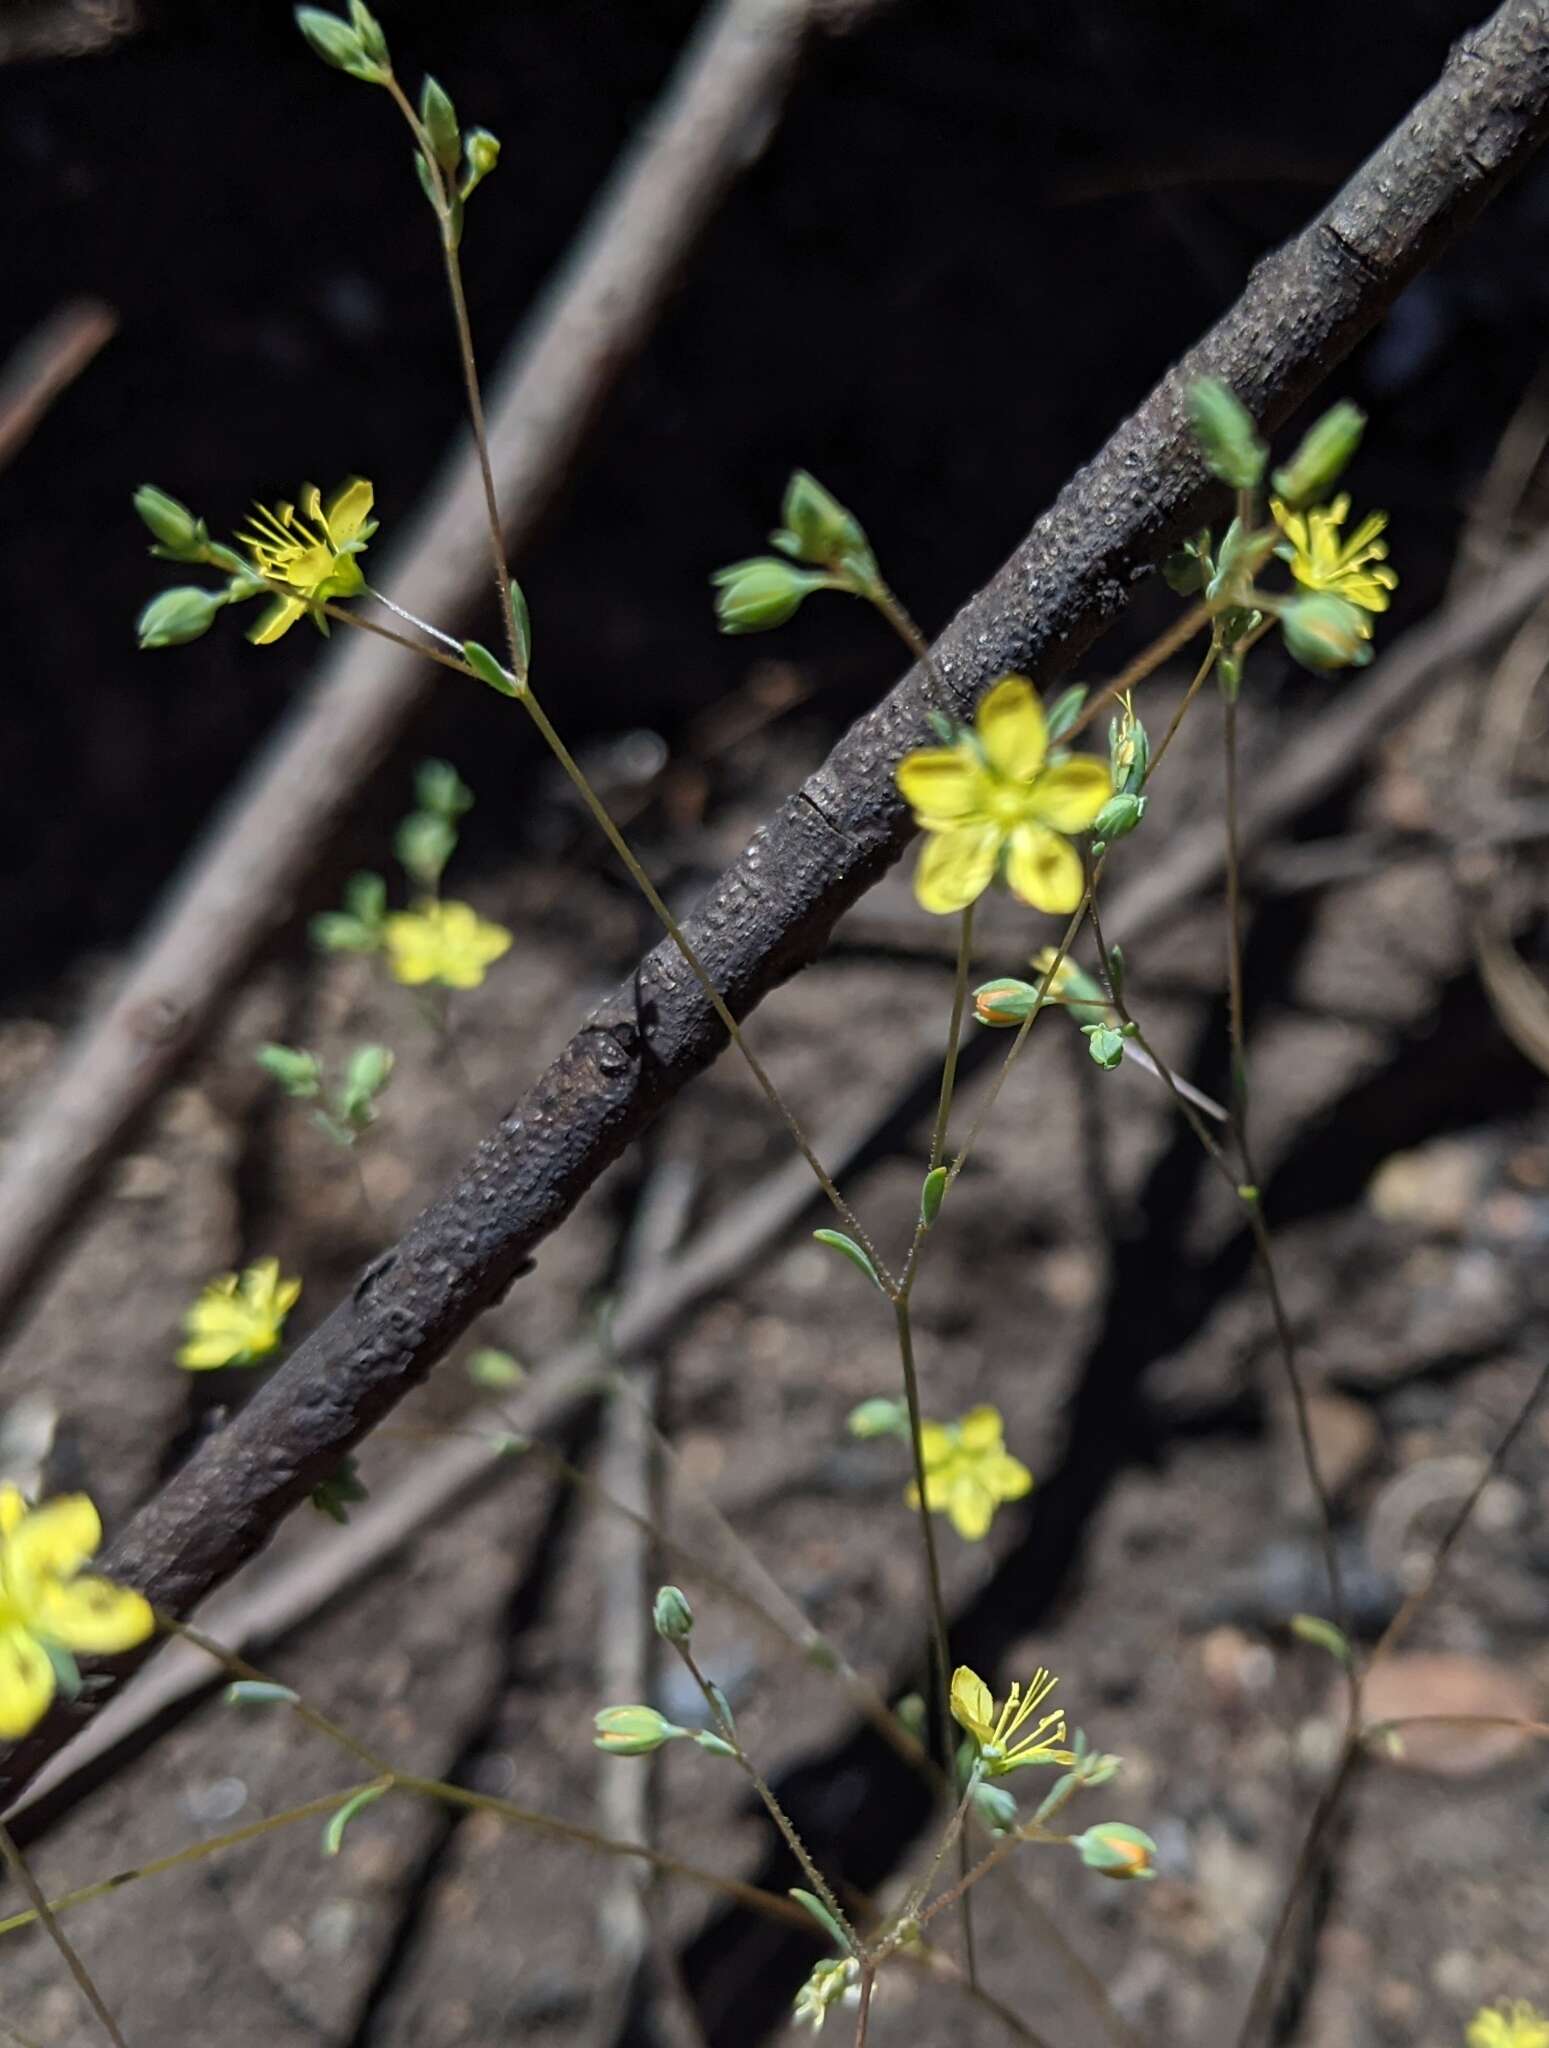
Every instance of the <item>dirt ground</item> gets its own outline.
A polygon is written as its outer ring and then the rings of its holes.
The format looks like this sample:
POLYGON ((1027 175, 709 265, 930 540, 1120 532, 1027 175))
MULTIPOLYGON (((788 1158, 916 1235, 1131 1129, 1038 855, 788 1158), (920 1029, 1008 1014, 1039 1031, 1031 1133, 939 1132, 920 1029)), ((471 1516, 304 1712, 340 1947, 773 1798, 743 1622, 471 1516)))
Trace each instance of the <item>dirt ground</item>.
MULTIPOLYGON (((1065 2048, 1129 2037, 1180 2043, 1232 2039, 1307 1818, 1340 1740, 1338 1673, 1288 1622, 1328 1600, 1267 1309, 1235 1207, 1146 1075, 1098 1073, 1060 1017, 1045 1019, 933 1236, 917 1309, 927 1410, 943 1417, 992 1400, 1039 1484, 976 1548, 941 1533, 955 1652, 1002 1686, 1042 1662, 1058 1673, 1068 1714, 1125 1769, 1076 1819, 1125 1818, 1156 1837, 1159 1880, 1119 1887, 1034 1850, 975 1894, 982 1980, 1039 2037, 1065 2048)), ((768 1603, 751 1558, 888 1699, 921 1682, 921 1572, 898 1445, 848 1439, 847 1410, 897 1384, 889 1316, 851 1269, 810 1241, 817 1206, 747 1256, 639 1359, 671 1454, 656 1480, 677 1550, 621 1562, 617 1518, 538 1450, 501 1459, 370 1576, 254 1657, 394 1763, 590 1827, 611 1826, 621 1773, 648 1773, 651 1839, 700 1867, 784 1889, 796 1876, 734 1769, 682 1744, 652 1765, 597 1756, 589 1720, 633 1630, 651 1698, 691 1720, 680 1673, 660 1666, 627 1575, 680 1579, 700 1616, 696 1645, 812 1849, 849 1897, 896 1905, 930 1845, 928 1798, 842 1692, 752 1610, 768 1603)), ((1481 993, 1453 844, 1470 820, 1456 765, 1488 677, 1454 674, 1254 867, 1248 954, 1254 1113, 1263 1182, 1335 1504, 1352 1613, 1369 1641, 1393 1613, 1542 1368, 1549 1205, 1549 1104, 1481 993)), ((190 1379, 171 1367, 180 1312, 209 1273, 270 1252, 306 1283, 289 1335, 304 1334, 554 1049, 648 935, 641 913, 554 795, 529 857, 463 884, 518 940, 481 989, 456 1000, 450 1054, 370 961, 271 960, 115 1174, 6 1364, 4 1429, 12 1466, 92 1491, 115 1523, 252 1382, 239 1373, 190 1379), (398 1048, 398 1070, 356 1165, 261 1083, 251 1052, 267 1036, 334 1050, 376 1036, 398 1048)), ((273 2048, 776 2039, 817 1944, 684 1882, 650 1885, 645 1971, 630 1997, 632 1882, 610 1858, 400 1795, 363 1811, 329 1858, 315 1817, 72 1910, 67 1926, 129 2039, 273 2048)), ((1424 1736, 1361 1771, 1316 1884, 1277 2038, 1333 2048, 1452 2048, 1480 2000, 1545 1994, 1542 1869, 1549 1836, 1545 1752, 1479 1729, 1424 1736)), ((820 1142, 864 1111, 881 1133, 844 1184, 884 1246, 909 1233, 949 992, 947 940, 895 875, 843 923, 827 959, 758 1014, 752 1036, 820 1142)), ((145 1863, 354 1781, 360 1767, 281 1708, 236 1710, 208 1693, 49 1798, 21 1829, 51 1894, 145 1863)), ((597 1190, 479 1333, 531 1369, 508 1407, 515 1428, 541 1404, 546 1361, 591 1331, 670 1187, 690 1187, 685 1241, 751 1209, 788 1151, 743 1073, 724 1061, 597 1190)), ((1549 1421, 1540 1410, 1494 1478, 1381 1712, 1541 1715, 1549 1698, 1549 1421)), ((634 832, 679 897, 820 754, 823 722, 800 706, 638 795, 634 832)), ((1136 1014, 1199 1087, 1226 1088, 1219 906, 1213 895, 1124 940, 1136 1014)), ((485 1407, 464 1350, 368 1446, 361 1468, 377 1502, 485 1407)), ((15 2038, 52 2046, 90 2038, 79 1996, 44 1938, 4 1936, 1 2014, 15 2038)), ((1219 792, 1218 709, 1206 699, 1171 757, 1143 834, 1115 857, 1115 885, 1219 792)), ((904 1966, 882 1979, 874 2042, 1011 2038, 952 1990, 904 1966)), ((0 1073, 13 1113, 45 1082, 64 1027, 113 962, 0 1034, 0 1073)), ((1250 780, 1353 682, 1288 681, 1270 660, 1248 714, 1250 780)), ((592 1481, 632 1469, 622 1396, 570 1405, 545 1443, 592 1481)), ((266 1584, 341 1539, 332 1522, 303 1512, 244 1577, 266 1584)), ((985 970, 1013 970, 1045 933, 1004 901, 980 925, 985 970)), ((1502 855, 1496 890, 1530 949, 1541 913, 1531 861, 1502 855)), ((1549 759, 1533 726, 1508 795, 1531 800, 1549 759)), ((992 1072, 980 1059, 963 1084, 968 1117, 992 1072)), ((1152 685, 1158 727, 1178 686, 1152 685)))

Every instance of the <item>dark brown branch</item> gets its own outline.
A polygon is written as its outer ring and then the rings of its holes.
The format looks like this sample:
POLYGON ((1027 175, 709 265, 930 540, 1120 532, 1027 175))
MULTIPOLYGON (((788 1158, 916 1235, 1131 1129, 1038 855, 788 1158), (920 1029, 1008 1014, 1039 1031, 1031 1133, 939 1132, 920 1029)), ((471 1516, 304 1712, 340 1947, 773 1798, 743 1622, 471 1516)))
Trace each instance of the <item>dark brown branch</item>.
MULTIPOLYGON (((169 1076, 273 928, 289 916, 295 894, 360 787, 437 679, 423 660, 356 633, 337 635, 316 681, 230 794, 148 929, 111 1004, 84 1028, 54 1081, 9 1145, 0 1169, 0 1324, 10 1317, 74 1215, 84 1187, 169 1076)), ((717 0, 685 54, 662 103, 622 161, 492 388, 491 452, 512 556, 527 545, 607 394, 646 336, 688 253, 736 178, 754 162, 773 130, 819 0, 717 0)), ((419 519, 401 537, 382 580, 412 612, 445 622, 455 620, 487 582, 487 524, 478 466, 471 452, 448 464, 419 519)))
MULTIPOLYGON (((964 609, 935 650, 956 710, 966 715, 984 682, 1011 667, 1049 679, 1081 653, 1121 609, 1134 578, 1206 513, 1210 500, 1185 427, 1184 390, 1204 370, 1225 377, 1266 425, 1275 426, 1370 328, 1401 288, 1441 251, 1537 146, 1549 125, 1549 18, 1541 4, 1513 0, 1455 50, 1438 84, 1308 229, 1257 267, 1237 304, 1069 485, 994 581, 964 609)), ((600 1172, 723 1047, 722 1029, 675 950, 662 944, 592 1016, 536 1085, 479 1147, 460 1182, 433 1204, 224 1432, 212 1439, 135 1519, 105 1563, 172 1611, 184 1613, 261 1546, 276 1524, 419 1379, 479 1312, 497 1300, 600 1172)), ((891 778, 898 756, 927 735, 928 680, 916 669, 843 738, 822 768, 775 814, 712 889, 688 928, 694 944, 738 1013, 816 956, 834 921, 901 853, 911 831, 891 778)), ((8 1771, 13 1793, 69 1733, 62 1716, 15 1753, 8 1771)))

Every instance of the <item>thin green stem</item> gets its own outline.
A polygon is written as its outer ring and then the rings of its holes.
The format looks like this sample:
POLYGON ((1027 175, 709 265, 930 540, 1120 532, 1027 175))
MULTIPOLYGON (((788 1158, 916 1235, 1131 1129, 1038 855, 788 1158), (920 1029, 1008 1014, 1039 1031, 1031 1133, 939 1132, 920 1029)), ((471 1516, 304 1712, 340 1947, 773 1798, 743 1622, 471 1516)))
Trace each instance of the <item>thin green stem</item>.
POLYGON ((837 1898, 766 1779, 748 1755, 715 1687, 704 1676, 686 1643, 674 1642, 673 1647, 700 1689, 723 1741, 730 1747, 736 1759, 815 1892, 842 1931, 857 1961, 864 1959, 865 1949, 837 1898))
POLYGON ((0 1854, 30 1901, 33 1914, 43 1927, 85 2000, 116 2048, 127 2048, 123 2035, 74 1946, 60 1927, 49 1903, 7 1827, 0 1821, 0 1854))
POLYGON ((888 585, 880 581, 869 594, 874 605, 910 652, 917 663, 926 670, 942 700, 943 708, 949 699, 948 686, 927 641, 907 610, 888 585))
POLYGON ((954 1092, 972 953, 975 906, 971 903, 962 911, 949 1030, 936 1116, 931 1142, 929 1168, 934 1171, 943 1161, 954 1092))

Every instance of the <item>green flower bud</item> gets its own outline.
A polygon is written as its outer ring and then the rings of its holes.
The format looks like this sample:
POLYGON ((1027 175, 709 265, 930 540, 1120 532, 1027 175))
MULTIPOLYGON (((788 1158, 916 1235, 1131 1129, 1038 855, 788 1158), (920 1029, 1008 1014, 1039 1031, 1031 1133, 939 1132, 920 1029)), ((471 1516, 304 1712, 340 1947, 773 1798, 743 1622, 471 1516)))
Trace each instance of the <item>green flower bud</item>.
POLYGON ((594 1746, 608 1753, 619 1755, 637 1755, 650 1753, 669 1741, 687 1736, 689 1731, 668 1721, 656 1709, 643 1705, 617 1705, 600 1710, 594 1717, 596 1732, 594 1746))
POLYGON ((508 1352, 495 1347, 481 1347, 470 1356, 467 1363, 467 1372, 473 1383, 492 1391, 500 1392, 509 1391, 522 1383, 526 1377, 526 1371, 519 1361, 508 1352))
POLYGON ((1083 1027, 1088 1040, 1090 1056, 1097 1065, 1108 1072, 1122 1064, 1125 1048, 1125 1035, 1121 1027, 1105 1022, 1100 1024, 1083 1027))
POLYGON ((267 1042, 260 1047, 255 1057, 257 1062, 293 1099, 314 1099, 320 1091, 321 1079, 320 1064, 315 1055, 307 1051, 267 1042))
POLYGON ((452 101, 440 83, 427 73, 422 83, 419 112, 421 122, 427 133, 437 161, 444 175, 450 179, 456 172, 462 155, 462 141, 452 101))
POLYGON ((982 985, 974 991, 974 1009, 977 1020, 986 1025, 1005 1027, 1020 1025, 1038 1004, 1038 987, 1024 981, 1008 977, 982 985))
POLYGON ((1368 619, 1358 608, 1346 600, 1327 593, 1315 593, 1289 602, 1280 611, 1280 624, 1287 649, 1300 664, 1317 671, 1367 665, 1372 659, 1368 619))
POLYGON ((1145 796, 1121 792, 1109 798, 1098 813, 1091 828, 1094 842, 1100 841, 1106 844, 1123 837, 1133 831, 1143 818, 1148 800, 1145 796))
POLYGON ((313 50, 324 62, 366 82, 384 84, 389 73, 384 61, 373 58, 363 37, 357 29, 338 17, 313 7, 299 7, 294 11, 297 25, 313 50))
POLYGON ((972 1803, 980 1820, 992 1833, 1003 1834, 1015 1826, 1018 1818, 1018 1810, 1016 1798, 1001 1786, 988 1783, 981 1783, 974 1788, 972 1803))
POLYGON ((179 501, 151 485, 144 485, 133 494, 134 509, 160 545, 152 551, 163 558, 189 562, 201 562, 207 559, 209 537, 205 523, 179 501))
POLYGON ((771 536, 772 544, 791 557, 838 571, 848 568, 874 571, 871 551, 863 529, 853 515, 807 472, 797 469, 789 480, 782 506, 783 527, 771 536))
POLYGON ((228 600, 226 591, 211 592, 191 585, 165 591, 145 606, 135 623, 140 649, 151 649, 190 643, 205 635, 228 600))
POLYGON ((344 1120, 357 1129, 367 1127, 375 1118, 375 1100, 385 1087, 393 1070, 394 1056, 390 1048, 377 1044, 367 1044, 358 1048, 351 1057, 339 1099, 339 1111, 344 1120))
POLYGON ((476 802, 473 794, 450 763, 442 759, 432 758, 420 763, 415 773, 415 792, 419 808, 450 820, 455 820, 468 812, 476 802))
POLYGON ((1198 444, 1212 474, 1235 489, 1252 489, 1262 479, 1268 453, 1247 410, 1223 382, 1211 376, 1196 380, 1188 393, 1189 418, 1198 444))
POLYGON ((901 1402, 883 1397, 876 1397, 861 1403, 850 1412, 846 1425, 850 1434, 863 1441, 887 1436, 907 1436, 909 1428, 907 1410, 901 1402))
POLYGON ((1136 796, 1142 789, 1149 771, 1150 757, 1149 738, 1145 728, 1126 701, 1124 710, 1110 721, 1110 771, 1115 792, 1136 796))
POLYGON ((459 186, 459 196, 465 200, 497 166, 501 148, 499 138, 486 128, 477 128, 468 132, 464 138, 464 170, 459 186))
POLYGON ((424 810, 417 810, 404 819, 398 827, 394 840, 395 855, 411 880, 419 887, 434 892, 457 843, 457 831, 447 818, 424 810))
POLYGON ((390 68, 390 58, 385 36, 377 20, 361 0, 349 0, 351 20, 362 47, 369 58, 385 69, 390 68))
POLYGON ((676 1586, 666 1585, 657 1590, 653 1609, 653 1619, 656 1633, 670 1643, 687 1643, 691 1637, 693 1626, 692 1610, 684 1594, 676 1586))
POLYGON ((773 557, 747 559, 718 571, 711 579, 717 590, 716 611, 721 630, 731 635, 769 629, 784 623, 795 613, 805 596, 818 589, 834 587, 830 577, 798 569, 773 557))
POLYGON ((1071 1840, 1086 1866, 1112 1878, 1123 1880, 1153 1877, 1157 1844, 1143 1831, 1123 1823, 1109 1822, 1096 1824, 1071 1840))
POLYGON ((1275 471, 1273 481, 1276 494, 1293 510, 1324 500, 1356 452, 1364 431, 1367 416, 1350 401, 1340 401, 1319 419, 1307 433, 1287 465, 1275 471))

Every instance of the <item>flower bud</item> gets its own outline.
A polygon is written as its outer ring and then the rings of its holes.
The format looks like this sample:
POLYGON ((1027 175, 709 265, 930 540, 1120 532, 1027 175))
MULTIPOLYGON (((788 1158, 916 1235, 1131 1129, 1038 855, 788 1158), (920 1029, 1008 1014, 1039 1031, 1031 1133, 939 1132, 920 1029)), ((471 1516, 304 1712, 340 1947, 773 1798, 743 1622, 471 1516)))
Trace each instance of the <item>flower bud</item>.
POLYGON ((656 1633, 670 1643, 686 1643, 690 1638, 693 1627, 693 1616, 691 1608, 684 1594, 676 1587, 669 1585, 660 1588, 655 1597, 653 1616, 656 1633))
POLYGON ((195 562, 205 561, 209 538, 205 524, 178 500, 149 484, 136 490, 132 501, 136 512, 160 544, 157 552, 167 559, 195 562))
POLYGON ((1108 1022, 1084 1027, 1091 1058, 1102 1069, 1110 1071, 1121 1065, 1125 1050, 1125 1036, 1121 1028, 1108 1022))
POLYGON ((501 149, 499 138, 486 128, 475 128, 467 133, 464 139, 464 170, 459 186, 459 195, 465 200, 497 166, 501 149))
POLYGON ((1153 1877, 1157 1844, 1142 1831, 1122 1822, 1097 1823, 1072 1840, 1086 1866, 1112 1878, 1124 1880, 1153 1877))
POLYGON ((600 1710, 594 1717, 595 1729, 594 1746, 608 1753, 620 1755, 637 1755, 650 1753, 669 1741, 683 1737, 690 1732, 668 1721, 655 1709, 642 1705, 617 1705, 600 1710))
POLYGON ((140 649, 152 649, 189 643, 204 636, 229 598, 225 591, 213 592, 191 586, 182 586, 165 591, 145 606, 135 623, 140 649))
POLYGON ((989 1831, 996 1834, 1003 1834, 1016 1825, 1019 1811, 1015 1797, 1001 1786, 982 1782, 973 1789, 972 1803, 979 1818, 989 1831))
POLYGON ((1039 989, 1029 983, 1013 978, 1006 978, 979 986, 974 992, 974 1009, 977 1020, 986 1025, 1005 1027, 1020 1025, 1032 1012, 1037 1005, 1039 989))
POLYGON ((312 1099, 320 1092, 320 1064, 315 1055, 307 1051, 267 1042, 260 1047, 255 1057, 258 1064, 292 1097, 298 1099, 312 1099))
POLYGON ((1274 473, 1273 482, 1276 495, 1295 511, 1325 498, 1355 453, 1363 435, 1367 415, 1350 401, 1340 401, 1319 419, 1302 440, 1289 463, 1274 473))
MULTIPOLYGON (((299 6, 294 12, 297 25, 313 50, 324 62, 366 82, 384 84, 389 73, 384 61, 373 57, 369 46, 371 39, 343 20, 320 9, 299 6)), ((381 33, 378 27, 375 40, 381 41, 381 33)))
POLYGON ((1150 765, 1149 734, 1126 700, 1123 711, 1110 721, 1110 772, 1115 791, 1124 794, 1138 794, 1143 787, 1150 765))
POLYGON ((1091 828, 1093 840, 1108 843, 1126 836, 1136 828, 1143 818, 1148 800, 1145 796, 1121 792, 1107 800, 1097 814, 1091 828))
POLYGON ((1262 478, 1268 453, 1247 410, 1223 382, 1210 376, 1196 380, 1188 393, 1189 416, 1197 442, 1212 474, 1235 489, 1252 489, 1262 478))
POLYGON ((1328 593, 1316 593, 1289 602, 1280 612, 1281 628, 1288 651, 1301 665, 1320 671, 1368 664, 1372 658, 1369 620, 1360 609, 1348 601, 1328 593))
POLYGON ((841 571, 859 557, 872 568, 869 544, 858 520, 807 472, 797 469, 790 478, 782 505, 783 527, 770 537, 774 545, 795 559, 841 571))
POLYGON ((732 635, 769 629, 784 623, 795 613, 806 594, 831 586, 829 577, 796 568, 771 556, 741 561, 717 572, 711 579, 717 590, 715 604, 721 631, 732 635))
POLYGON ((422 83, 419 111, 420 121, 428 136, 438 164, 445 175, 450 178, 457 169, 462 154, 462 141, 452 101, 438 81, 427 73, 422 83))
POLYGON ((385 68, 390 68, 390 58, 385 36, 378 21, 361 0, 348 0, 351 21, 364 51, 371 60, 385 68))
POLYGON ((901 1402, 883 1397, 876 1397, 861 1403, 850 1412, 846 1425, 849 1433, 859 1439, 870 1440, 886 1436, 902 1436, 908 1433, 907 1411, 901 1402))

